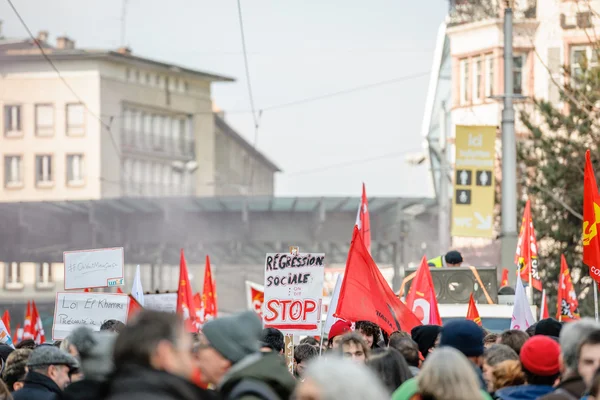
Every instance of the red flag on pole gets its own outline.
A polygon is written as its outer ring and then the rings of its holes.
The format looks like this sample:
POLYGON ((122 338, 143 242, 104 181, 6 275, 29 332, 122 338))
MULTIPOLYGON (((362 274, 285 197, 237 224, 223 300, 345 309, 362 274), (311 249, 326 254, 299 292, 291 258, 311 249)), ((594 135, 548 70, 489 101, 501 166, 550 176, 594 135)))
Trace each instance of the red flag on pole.
POLYGON ((32 328, 31 329, 32 337, 37 344, 41 344, 45 343, 45 333, 43 327, 42 320, 41 322, 41 317, 36 306, 35 301, 32 301, 32 315, 31 324, 32 328))
POLYGON ((139 312, 143 310, 143 308, 139 303, 132 295, 128 295, 129 299, 129 301, 127 319, 129 321, 139 312))
POLYGON ((411 284, 406 300, 407 307, 414 313, 416 317, 420 319, 421 323, 426 325, 430 324, 442 326, 442 322, 439 310, 434 286, 428 264, 426 258, 423 257, 420 265, 416 272, 416 275, 411 284))
POLYGON ((357 226, 355 226, 347 260, 345 272, 339 296, 337 309, 334 316, 347 321, 359 321, 363 320, 372 322, 378 325, 389 334, 400 330, 409 332, 416 326, 422 325, 417 317, 395 295, 367 250, 357 226))
POLYGON ((207 254, 205 264, 205 271, 203 288, 202 297, 202 319, 203 323, 209 320, 217 317, 216 290, 215 283, 212 274, 209 256, 207 254))
POLYGON ((120 294, 124 294, 124 293, 120 287, 118 287, 116 293, 120 294))
POLYGON ((571 321, 580 319, 577 296, 571 279, 569 267, 563 254, 561 257, 561 272, 559 276, 559 280, 557 300, 557 320, 561 321, 571 321))
POLYGON ((503 287, 508 286, 508 270, 507 268, 503 268, 502 271, 502 276, 501 283, 500 287, 503 287))
POLYGON ((27 305, 26 312, 24 321, 23 334, 23 339, 31 339, 33 338, 32 327, 33 329, 32 319, 32 315, 31 304, 28 300, 27 305))
POLYGON ((583 246, 583 263, 589 267, 590 271, 590 275, 596 282, 600 282, 600 238, 598 235, 598 224, 600 224, 600 196, 598 192, 597 184, 590 157, 590 151, 587 149, 584 173, 583 219, 583 230, 582 234, 583 246))
POLYGON ((549 318, 549 314, 548 310, 547 299, 545 289, 543 289, 542 292, 542 300, 540 316, 540 320, 549 318))
POLYGON ((515 262, 519 267, 520 276, 522 280, 529 283, 535 289, 542 291, 542 286, 538 269, 538 263, 537 242, 531 214, 531 207, 529 199, 525 207, 515 257, 515 262))
POLYGON ((368 199, 366 195, 366 190, 364 182, 362 188, 362 192, 361 201, 359 205, 356 221, 356 225, 359 229, 362 240, 367 250, 370 255, 371 249, 371 241, 370 222, 370 218, 368 208, 368 199))
POLYGON ((11 323, 10 325, 11 320, 10 315, 8 310, 5 310, 5 311, 2 317, 2 320, 5 326, 9 333, 10 335, 11 329, 11 323))
POLYGON ((475 322, 477 325, 482 326, 482 322, 477 308, 475 303, 473 294, 471 293, 469 301, 469 303, 467 311, 466 319, 475 322))
POLYGON ((193 298, 191 286, 188 275, 188 271, 183 249, 181 249, 180 256, 180 265, 179 284, 176 309, 177 314, 182 315, 186 328, 190 332, 197 332, 197 328, 200 322, 197 319, 193 298))

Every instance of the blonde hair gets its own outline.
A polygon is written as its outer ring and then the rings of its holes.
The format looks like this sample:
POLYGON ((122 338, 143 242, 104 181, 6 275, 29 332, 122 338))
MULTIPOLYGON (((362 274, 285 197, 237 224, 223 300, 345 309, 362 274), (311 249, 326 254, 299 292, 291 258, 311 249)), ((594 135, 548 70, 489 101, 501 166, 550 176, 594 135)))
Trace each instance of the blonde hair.
POLYGON ((480 384, 478 378, 475 373, 473 364, 461 353, 454 348, 446 347, 442 347, 437 349, 428 356, 417 378, 419 393, 427 397, 432 397, 438 400, 449 400, 480 399, 482 396, 480 390, 480 384))
POLYGON ((521 368, 520 360, 507 360, 497 364, 493 370, 492 377, 493 375, 492 382, 495 391, 510 386, 516 386, 525 384, 525 377, 521 368))

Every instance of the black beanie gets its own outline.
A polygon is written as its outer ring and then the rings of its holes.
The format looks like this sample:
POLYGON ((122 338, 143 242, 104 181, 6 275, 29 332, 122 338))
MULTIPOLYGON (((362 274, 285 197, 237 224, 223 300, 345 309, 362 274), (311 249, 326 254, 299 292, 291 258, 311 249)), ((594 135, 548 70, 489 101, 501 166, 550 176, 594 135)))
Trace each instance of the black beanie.
POLYGON ((541 335, 555 337, 559 337, 562 326, 561 322, 560 322, 555 319, 551 318, 540 320, 537 324, 535 328, 534 335, 541 335))
POLYGON ((412 329, 411 334, 412 339, 418 344, 419 350, 423 357, 427 357, 429 350, 433 347, 438 336, 442 329, 442 327, 437 325, 421 325, 423 326, 418 326, 412 329))

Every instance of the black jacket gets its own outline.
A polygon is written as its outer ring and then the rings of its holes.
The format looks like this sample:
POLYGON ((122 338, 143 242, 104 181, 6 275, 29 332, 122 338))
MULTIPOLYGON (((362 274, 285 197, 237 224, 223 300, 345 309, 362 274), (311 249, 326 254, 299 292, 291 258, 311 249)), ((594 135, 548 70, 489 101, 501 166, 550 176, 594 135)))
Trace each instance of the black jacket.
POLYGON ((79 381, 78 381, 71 384, 66 388, 63 394, 63 400, 101 400, 105 397, 108 383, 84 379, 79 381))
POLYGON ((184 379, 166 372, 140 366, 120 366, 113 376, 108 384, 106 400, 207 400, 218 399, 215 392, 203 389, 184 379))
POLYGON ((14 400, 62 400, 62 392, 58 385, 50 378, 42 374, 35 372, 29 372, 25 377, 22 389, 12 393, 14 400))

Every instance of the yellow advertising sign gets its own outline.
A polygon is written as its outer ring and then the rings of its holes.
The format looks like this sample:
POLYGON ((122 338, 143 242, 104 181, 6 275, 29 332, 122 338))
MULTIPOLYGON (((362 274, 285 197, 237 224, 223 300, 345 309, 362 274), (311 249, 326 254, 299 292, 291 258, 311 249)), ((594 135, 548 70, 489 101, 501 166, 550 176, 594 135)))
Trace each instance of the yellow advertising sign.
POLYGON ((456 126, 454 188, 452 212, 452 236, 493 238, 493 221, 495 176, 494 172, 495 156, 496 126, 456 126))

